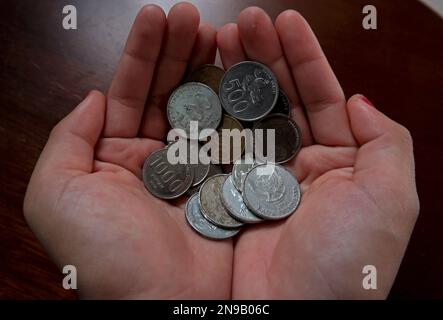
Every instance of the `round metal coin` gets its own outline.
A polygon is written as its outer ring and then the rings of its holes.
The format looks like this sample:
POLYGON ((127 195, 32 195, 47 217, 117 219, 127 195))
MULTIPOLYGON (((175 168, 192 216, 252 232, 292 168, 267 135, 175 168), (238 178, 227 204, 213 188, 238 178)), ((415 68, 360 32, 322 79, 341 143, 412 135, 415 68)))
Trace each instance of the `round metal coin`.
POLYGON ((290 172, 280 165, 268 164, 261 164, 252 169, 247 175, 244 182, 243 197, 244 201, 248 208, 258 216, 264 219, 274 220, 286 218, 296 210, 300 202, 301 196, 300 186, 296 179, 290 172))
MULTIPOLYGON (((275 129, 275 159, 271 162, 282 163, 289 161, 297 154, 301 147, 301 133, 299 128, 295 122, 285 115, 279 114, 273 114, 266 117, 256 124, 252 130, 263 129, 263 141, 262 146, 263 150, 262 154, 256 152, 255 155, 256 159, 265 161, 261 156, 267 156, 268 146, 266 129, 275 129)), ((260 143, 257 139, 254 143, 260 143)), ((257 151, 256 145, 254 150, 257 151)))
POLYGON ((244 121, 253 121, 261 119, 269 113, 273 108, 278 98, 279 94, 278 83, 276 78, 270 69, 261 63, 250 61, 244 61, 233 66, 225 73, 220 84, 219 93, 220 99, 223 107, 226 112, 237 119, 244 121))
POLYGON ((172 128, 184 130, 187 139, 205 139, 210 133, 200 137, 191 135, 191 121, 198 121, 198 136, 203 129, 211 129, 215 130, 218 126, 222 117, 222 111, 219 99, 216 93, 209 87, 201 83, 194 82, 190 82, 184 84, 176 89, 170 96, 167 107, 167 114, 169 122, 172 128))
POLYGON ((242 192, 243 188, 244 179, 246 175, 251 169, 257 165, 256 161, 250 160, 247 162, 244 160, 238 160, 234 163, 232 171, 232 178, 233 184, 238 191, 242 192))
POLYGON ((179 197, 185 193, 191 186, 194 178, 192 168, 186 164, 177 164, 173 165, 168 161, 167 156, 168 149, 164 148, 152 153, 144 162, 143 170, 143 182, 148 191, 155 196, 162 199, 174 199, 179 197))
POLYGON ((197 68, 190 73, 185 82, 199 82, 204 84, 208 86, 218 94, 219 90, 220 83, 225 71, 219 67, 215 65, 207 64, 208 65, 203 65, 197 68))
POLYGON ((240 193, 234 186, 232 176, 229 176, 225 181, 222 186, 221 193, 221 198, 223 203, 225 207, 232 216, 236 219, 245 223, 254 223, 263 222, 263 220, 251 212, 246 206, 240 193))
POLYGON ((200 162, 199 157, 200 146, 199 145, 195 146, 188 140, 189 145, 189 149, 190 155, 189 153, 188 158, 192 160, 196 159, 198 163, 191 163, 190 165, 192 168, 194 172, 194 178, 193 182, 192 187, 198 186, 200 184, 205 180, 209 173, 210 169, 210 164, 204 164, 200 162), (193 153, 192 158, 191 157, 191 153, 193 153))
POLYGON ((243 225, 241 222, 231 217, 231 216, 224 207, 220 195, 222 185, 229 175, 222 175, 216 175, 206 180, 202 185, 199 194, 201 209, 203 216, 208 220, 214 224, 220 227, 225 228, 237 228, 243 225))
POLYGON ((291 113, 291 106, 289 102, 289 100, 285 93, 280 89, 279 91, 279 95, 276 103, 273 109, 272 110, 272 114, 283 114, 289 117, 290 117, 291 113))
POLYGON ((239 159, 244 151, 245 147, 245 138, 241 134, 244 128, 239 121, 234 118, 230 116, 225 114, 222 118, 221 124, 217 130, 217 135, 215 135, 215 141, 212 141, 212 135, 211 138, 211 160, 216 163, 228 164, 233 162, 234 160, 239 159), (219 151, 214 153, 214 150, 219 151))
POLYGON ((194 194, 193 196, 188 199, 185 210, 185 215, 188 222, 191 227, 200 234, 205 237, 218 240, 229 238, 235 236, 241 229, 226 229, 220 228, 211 223, 205 219, 201 212, 199 201, 198 194, 194 194))

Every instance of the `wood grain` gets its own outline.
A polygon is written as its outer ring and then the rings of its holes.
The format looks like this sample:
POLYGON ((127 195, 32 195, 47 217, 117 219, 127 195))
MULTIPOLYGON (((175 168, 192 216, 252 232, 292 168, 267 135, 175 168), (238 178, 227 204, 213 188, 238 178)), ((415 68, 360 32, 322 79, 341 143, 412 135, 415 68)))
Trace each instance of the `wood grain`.
MULTIPOLYGON (((144 1, 93 0, 89 1, 72 0, 68 3, 77 6, 79 30, 67 31, 62 28, 62 9, 66 2, 57 0, 20 0, 0 3, 0 188, 0 298, 19 299, 74 299, 76 294, 61 287, 62 275, 53 264, 26 225, 22 212, 23 195, 34 165, 52 127, 76 105, 88 91, 95 88, 106 92, 132 21, 144 1)), ((361 26, 363 1, 329 0, 305 1, 200 0, 192 1, 201 10, 202 18, 218 27, 234 20, 241 9, 251 5, 262 6, 274 18, 280 12, 288 8, 298 9, 312 25, 347 95, 363 92, 386 114, 410 129, 414 138, 418 188, 421 201, 421 213, 407 252, 391 294, 391 298, 443 298, 443 284, 441 272, 443 265, 442 247, 443 239, 443 202, 441 198, 443 171, 440 167, 443 162, 443 134, 441 129, 443 92, 443 67, 442 63, 443 41, 443 21, 416 0, 370 1, 378 8, 379 26, 378 31, 364 31, 361 26)), ((176 1, 153 1, 168 10, 176 1)))

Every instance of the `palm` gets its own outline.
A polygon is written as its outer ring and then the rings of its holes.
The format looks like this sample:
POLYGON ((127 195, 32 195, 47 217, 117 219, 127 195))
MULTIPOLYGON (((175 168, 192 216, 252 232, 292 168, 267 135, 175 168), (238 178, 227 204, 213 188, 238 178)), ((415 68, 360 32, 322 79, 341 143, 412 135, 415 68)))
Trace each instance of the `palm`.
POLYGON ((229 294, 230 262, 232 258, 232 246, 228 243, 218 243, 204 240, 188 230, 184 220, 183 209, 155 198, 147 192, 139 178, 126 169, 103 162, 96 172, 72 180, 60 198, 57 210, 64 215, 58 215, 61 224, 75 226, 64 234, 66 248, 59 248, 76 258, 72 262, 79 271, 80 286, 88 293, 88 288, 101 288, 99 292, 94 289, 94 297, 139 297, 164 298, 181 298, 200 295, 217 298, 226 298, 229 294), (215 293, 210 292, 212 286, 225 289, 215 293), (201 280, 201 275, 206 275, 210 282, 201 280), (95 270, 99 271, 100 276, 96 277, 95 270), (81 271, 88 270, 88 274, 81 271))
POLYGON ((302 201, 295 214, 285 221, 260 225, 245 230, 236 243, 234 257, 233 298, 266 298, 385 297, 393 281, 418 211, 416 193, 413 184, 413 162, 410 158, 410 138, 405 130, 387 118, 374 125, 375 113, 358 94, 346 102, 344 95, 312 31, 302 17, 294 11, 283 12, 276 20, 275 25, 260 8, 248 8, 240 14, 237 25, 228 24, 219 31, 218 43, 225 68, 244 59, 257 60, 266 64, 274 71, 281 87, 291 100, 293 118, 301 128, 304 146, 295 160, 288 165, 301 183, 302 201), (364 265, 376 265, 379 275, 379 291, 365 291, 362 286, 364 265), (411 197, 407 200, 398 185, 406 186, 411 197), (400 161, 398 147, 403 150, 405 157, 400 161))

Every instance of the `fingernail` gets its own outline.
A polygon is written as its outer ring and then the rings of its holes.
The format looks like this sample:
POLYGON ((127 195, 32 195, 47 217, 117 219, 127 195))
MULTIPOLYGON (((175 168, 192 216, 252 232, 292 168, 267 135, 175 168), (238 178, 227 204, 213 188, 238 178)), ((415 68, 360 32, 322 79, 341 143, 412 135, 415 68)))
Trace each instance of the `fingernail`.
POLYGON ((360 96, 362 97, 360 97, 363 102, 369 106, 375 108, 374 104, 367 98, 363 95, 360 96))

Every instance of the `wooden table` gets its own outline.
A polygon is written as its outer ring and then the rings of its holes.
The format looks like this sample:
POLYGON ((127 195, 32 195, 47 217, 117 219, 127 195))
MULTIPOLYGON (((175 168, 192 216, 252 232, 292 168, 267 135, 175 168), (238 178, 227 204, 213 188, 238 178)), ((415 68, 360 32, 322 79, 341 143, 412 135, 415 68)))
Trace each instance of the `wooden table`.
MULTIPOLYGON (((2 1, 0 5, 0 250, 0 298, 76 298, 74 293, 63 289, 61 285, 62 276, 47 256, 25 223, 22 212, 23 195, 34 165, 52 127, 77 104, 90 89, 95 88, 105 91, 109 84, 132 21, 144 1, 95 0, 87 1, 22 0, 18 1, 2 1), (67 31, 62 28, 62 7, 68 3, 77 6, 79 30, 67 31)), ((378 8, 378 31, 367 31, 362 28, 362 7, 369 1, 324 0, 311 1, 301 0, 257 1, 247 0, 193 1, 200 9, 203 20, 210 21, 217 27, 234 20, 241 9, 250 5, 260 5, 274 17, 284 9, 294 8, 300 11, 312 25, 347 95, 363 92, 385 113, 410 129, 414 138, 417 169, 417 180, 421 203, 421 213, 406 255, 391 294, 391 298, 443 298, 443 231, 443 200, 442 193, 443 169, 443 125, 443 21, 416 0, 370 0, 378 8)), ((176 1, 155 1, 167 11, 176 1)))

